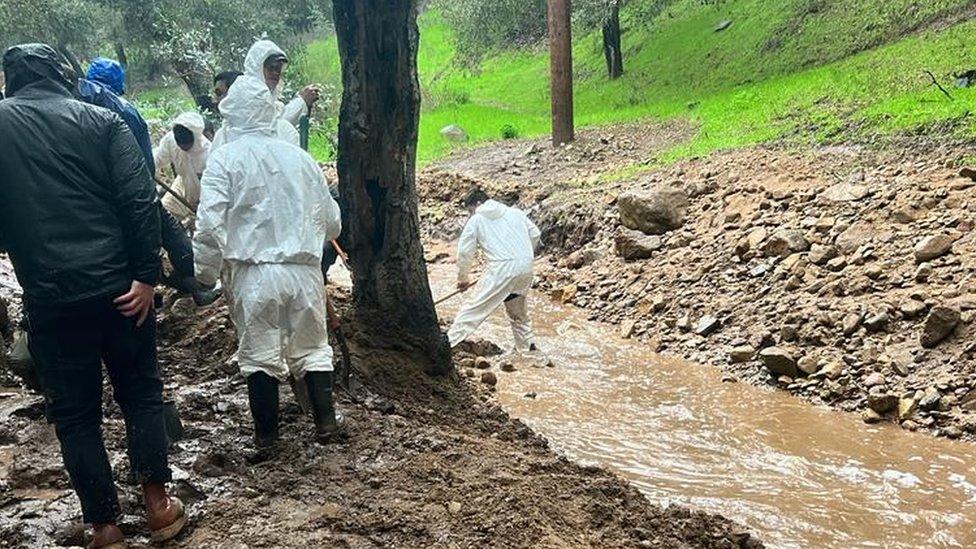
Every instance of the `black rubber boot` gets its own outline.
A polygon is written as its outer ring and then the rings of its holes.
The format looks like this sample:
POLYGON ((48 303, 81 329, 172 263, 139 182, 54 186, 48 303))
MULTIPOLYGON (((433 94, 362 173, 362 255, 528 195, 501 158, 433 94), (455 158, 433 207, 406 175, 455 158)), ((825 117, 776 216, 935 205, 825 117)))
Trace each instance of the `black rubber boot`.
POLYGON ((274 447, 278 439, 279 407, 279 381, 275 378, 262 372, 257 372, 247 377, 249 405, 254 423, 254 440, 256 447, 260 450, 266 450, 274 447))
POLYGON ((341 431, 343 420, 342 416, 336 412, 333 399, 334 379, 334 372, 306 372, 305 379, 312 407, 317 439, 321 442, 327 442, 341 431))

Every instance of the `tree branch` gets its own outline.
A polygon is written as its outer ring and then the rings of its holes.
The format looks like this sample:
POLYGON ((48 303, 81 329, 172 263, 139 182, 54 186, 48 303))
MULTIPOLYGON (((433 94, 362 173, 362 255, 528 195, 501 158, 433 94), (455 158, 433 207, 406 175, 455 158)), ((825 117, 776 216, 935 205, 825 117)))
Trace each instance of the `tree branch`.
POLYGON ((950 93, 940 84, 934 74, 928 70, 923 71, 930 77, 932 81, 932 85, 936 86, 950 101, 953 101, 954 99, 950 93))

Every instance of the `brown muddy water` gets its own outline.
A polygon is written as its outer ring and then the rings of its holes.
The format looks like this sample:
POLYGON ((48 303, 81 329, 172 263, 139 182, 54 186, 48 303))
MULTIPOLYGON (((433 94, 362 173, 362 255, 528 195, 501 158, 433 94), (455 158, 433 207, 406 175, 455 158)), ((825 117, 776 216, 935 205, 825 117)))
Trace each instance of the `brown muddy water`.
MULTIPOLYGON (((933 547, 976 547, 976 449, 970 444, 939 439, 889 426, 867 426, 856 416, 814 406, 776 390, 739 383, 722 383, 720 370, 652 354, 642 343, 619 338, 613 327, 588 321, 582 311, 562 306, 536 294, 531 311, 544 358, 509 353, 493 362, 510 361, 519 369, 511 373, 499 372, 498 398, 511 415, 521 419, 550 440, 552 447, 579 461, 609 467, 638 486, 653 502, 683 504, 724 515, 745 524, 771 547, 904 548, 933 547), (555 368, 539 367, 547 358, 555 368)), ((504 311, 497 312, 477 335, 510 349, 513 343, 504 311)), ((430 265, 435 297, 449 293, 454 274, 452 265, 430 265)), ((457 297, 438 308, 442 318, 451 318, 462 300, 457 297)))

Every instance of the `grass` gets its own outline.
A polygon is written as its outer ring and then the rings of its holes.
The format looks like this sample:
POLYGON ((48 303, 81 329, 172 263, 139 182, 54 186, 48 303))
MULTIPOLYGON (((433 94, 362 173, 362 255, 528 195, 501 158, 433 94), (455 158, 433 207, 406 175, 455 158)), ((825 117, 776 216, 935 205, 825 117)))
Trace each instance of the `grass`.
MULTIPOLYGON (((976 129, 968 114, 976 91, 951 88, 952 102, 934 88, 923 70, 931 70, 945 86, 951 87, 951 74, 975 66, 971 42, 976 22, 937 24, 940 19, 976 6, 976 0, 827 0, 677 0, 667 9, 651 17, 642 16, 643 1, 631 0, 623 15, 626 75, 613 83, 606 79, 599 34, 578 36, 574 46, 576 76, 575 107, 579 128, 640 120, 690 119, 700 128, 694 138, 662 156, 664 160, 788 137, 814 143, 905 132, 950 131, 956 136, 973 137, 976 129), (734 23, 727 31, 714 32, 715 24, 727 18, 734 23)), ((455 147, 438 133, 445 125, 456 124, 467 130, 473 144, 512 136, 531 137, 549 133, 548 55, 540 48, 491 55, 474 69, 457 63, 455 39, 449 26, 437 12, 426 12, 420 18, 421 44, 418 61, 424 101, 417 158, 422 166, 447 154, 455 147)), ((336 106, 341 82, 335 38, 310 43, 299 67, 305 79, 326 85, 336 106)), ((312 136, 312 151, 322 157, 331 153, 332 147, 325 132, 312 136)))

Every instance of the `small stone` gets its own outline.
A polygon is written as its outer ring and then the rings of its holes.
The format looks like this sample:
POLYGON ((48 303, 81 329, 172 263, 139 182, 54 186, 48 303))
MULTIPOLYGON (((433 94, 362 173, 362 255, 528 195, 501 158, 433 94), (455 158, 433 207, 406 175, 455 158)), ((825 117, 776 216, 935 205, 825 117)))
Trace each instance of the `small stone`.
POLYGON ((179 318, 184 318, 193 314, 196 309, 196 305, 191 297, 181 297, 173 303, 170 310, 173 315, 179 318))
POLYGON ((500 369, 504 372, 510 373, 516 371, 516 367, 513 363, 509 362, 505 362, 501 365, 500 369))
POLYGON ((908 420, 916 411, 918 403, 914 398, 903 398, 899 400, 898 407, 898 416, 900 421, 908 420))
POLYGON ((799 374, 796 361, 790 352, 785 349, 777 347, 768 347, 759 352, 760 358, 767 369, 775 375, 780 376, 786 376, 792 378, 796 378, 799 374))
POLYGON ((942 398, 942 396, 938 389, 934 387, 929 387, 923 394, 923 395, 919 401, 918 406, 921 410, 930 411, 938 409, 942 398))
POLYGON ((477 356, 474 361, 474 367, 478 369, 490 369, 492 365, 488 358, 481 356, 477 356))
POLYGON ((942 306, 936 306, 930 312, 925 321, 920 339, 920 344, 925 348, 933 348, 946 339, 954 332, 961 320, 961 315, 959 311, 953 308, 942 306))
POLYGON ((467 142, 469 138, 468 133, 458 125, 452 124, 444 127, 440 130, 440 134, 449 141, 456 143, 460 143, 467 142))
POLYGON ((842 322, 843 333, 845 337, 850 337, 856 333, 862 322, 863 318, 863 314, 859 313, 853 313, 845 316, 842 322))
POLYGON ((950 252, 954 241, 951 236, 944 234, 940 234, 927 237, 918 242, 914 249, 915 258, 917 263, 923 263, 943 256, 950 252))
POLYGON ((884 376, 880 373, 874 372, 865 379, 863 383, 865 387, 869 388, 877 386, 883 386, 886 382, 884 376))
POLYGON ((948 438, 952 439, 956 439, 961 438, 962 434, 963 434, 961 429, 955 426, 947 426, 942 429, 942 434, 948 438))
POLYGON ((811 356, 805 356, 797 361, 797 368, 804 373, 809 376, 815 374, 818 370, 819 364, 817 359, 811 356))
POLYGON ((497 385, 498 380, 496 375, 492 372, 488 371, 483 373, 481 377, 481 382, 486 385, 493 387, 497 385))
POLYGON ((914 280, 919 283, 924 283, 928 281, 932 274, 933 269, 930 263, 923 263, 918 266, 914 274, 914 280))
POLYGON ((804 252, 810 249, 810 244, 799 230, 783 230, 777 232, 768 239, 763 247, 763 253, 768 257, 784 257, 793 253, 804 252))
POLYGON ((462 508, 462 503, 455 501, 451 501, 447 507, 448 513, 452 515, 457 515, 461 512, 462 508))
POLYGON ((835 258, 840 254, 836 246, 819 244, 814 244, 811 248, 808 258, 810 262, 816 265, 824 265, 829 261, 835 258))
POLYGON ((628 339, 632 337, 635 331, 636 327, 636 321, 631 319, 632 320, 627 320, 622 323, 620 329, 620 336, 625 339, 628 339))
POLYGON ((844 366, 839 362, 828 362, 816 375, 819 377, 826 377, 827 379, 834 380, 838 379, 843 374, 844 366))
POLYGON ((880 414, 884 414, 895 409, 899 404, 899 400, 897 396, 893 394, 885 392, 873 393, 874 392, 868 394, 868 405, 871 409, 880 414))
POLYGON ((880 422, 884 419, 880 414, 873 410, 869 408, 863 411, 862 415, 862 419, 865 423, 870 424, 875 424, 880 422))
POLYGON ((886 330, 890 322, 890 318, 888 314, 883 312, 869 317, 864 322, 865 328, 870 332, 874 333, 886 330))
POLYGON ((756 350, 752 346, 746 345, 734 347, 730 352, 729 355, 730 362, 734 364, 738 364, 751 361, 756 355, 756 350))
POLYGON ((847 260, 843 257, 837 257, 827 262, 826 266, 829 271, 835 272, 839 272, 844 270, 847 266, 847 260))
POLYGON ((714 333, 721 327, 721 323, 719 319, 710 315, 706 315, 700 319, 695 328, 695 334, 706 337, 714 333))
POLYGON ((928 308, 924 302, 913 299, 909 299, 900 305, 900 311, 906 319, 917 319, 924 315, 928 308))

